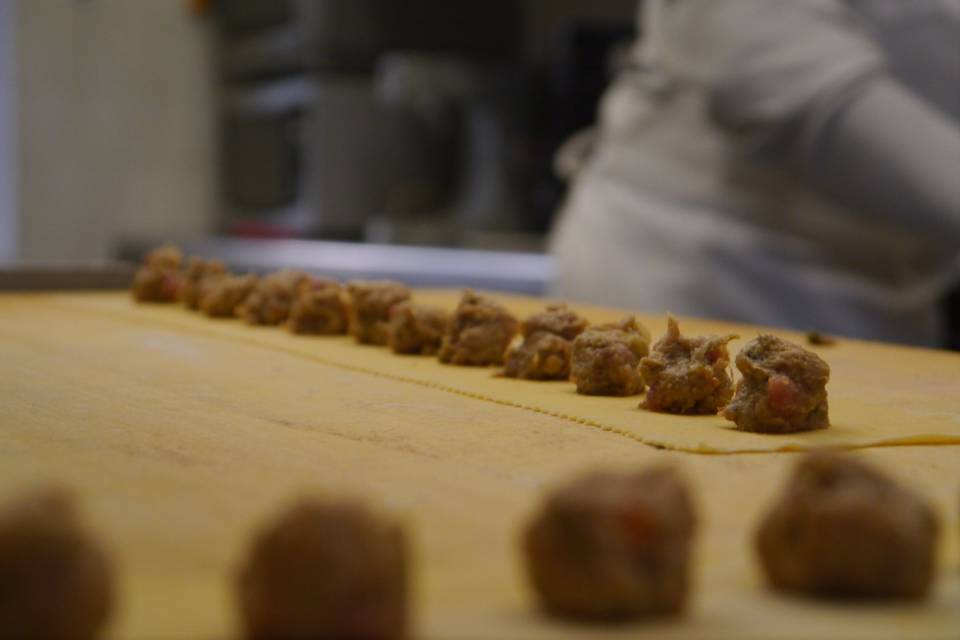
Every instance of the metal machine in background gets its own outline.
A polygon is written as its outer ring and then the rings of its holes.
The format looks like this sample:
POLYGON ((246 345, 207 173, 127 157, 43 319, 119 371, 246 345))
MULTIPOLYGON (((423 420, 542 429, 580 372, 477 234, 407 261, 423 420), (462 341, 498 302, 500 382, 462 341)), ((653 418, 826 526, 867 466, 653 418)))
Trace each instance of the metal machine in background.
POLYGON ((537 250, 564 189, 550 169, 553 153, 566 136, 591 123, 594 106, 607 80, 606 58, 610 48, 631 37, 634 0, 601 0, 585 8, 582 3, 490 0, 480 3, 439 0, 221 0, 215 4, 221 90, 222 231, 246 237, 287 237, 448 246, 491 246, 537 250), (531 31, 550 34, 534 56, 531 31), (592 17, 599 7, 606 19, 592 17))

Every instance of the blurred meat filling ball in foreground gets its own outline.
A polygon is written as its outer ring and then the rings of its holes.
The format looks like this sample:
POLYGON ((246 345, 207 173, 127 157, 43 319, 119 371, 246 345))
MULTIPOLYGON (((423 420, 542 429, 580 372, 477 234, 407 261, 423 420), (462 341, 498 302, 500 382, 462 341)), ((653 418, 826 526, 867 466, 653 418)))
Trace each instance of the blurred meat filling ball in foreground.
POLYGON ((678 474, 670 467, 659 467, 631 474, 593 473, 562 487, 549 496, 527 529, 523 540, 527 570, 535 592, 545 610, 557 616, 597 620, 621 620, 639 617, 675 614, 683 609, 687 597, 690 547, 695 527, 695 518, 688 493, 678 474))
POLYGON ((253 639, 292 638, 344 638, 370 640, 406 638, 409 624, 408 599, 408 557, 406 536, 398 524, 372 512, 360 504, 343 499, 312 499, 301 501, 282 513, 257 533, 239 578, 239 600, 245 637, 253 639))
POLYGON ((916 495, 876 470, 850 455, 835 453, 813 453, 801 460, 778 501, 761 523, 756 540, 757 550, 770 583, 780 589, 826 596, 918 598, 929 592, 935 567, 935 543, 938 532, 938 523, 931 508, 916 495))
POLYGON ((83 526, 71 494, 59 488, 47 488, 23 496, 0 511, 0 638, 38 638, 60 640, 90 640, 102 635, 113 601, 112 573, 108 560, 100 545, 83 526))

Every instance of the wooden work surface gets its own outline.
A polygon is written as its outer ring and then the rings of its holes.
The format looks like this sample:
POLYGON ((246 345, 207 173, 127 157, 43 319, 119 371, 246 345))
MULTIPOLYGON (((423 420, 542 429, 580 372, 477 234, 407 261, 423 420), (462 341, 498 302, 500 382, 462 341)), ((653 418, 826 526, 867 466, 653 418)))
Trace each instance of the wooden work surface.
MULTIPOLYGON (((741 638, 745 637, 960 638, 960 592, 957 514, 960 462, 960 356, 847 341, 819 351, 835 370, 829 387, 835 435, 779 438, 730 431, 718 418, 655 417, 636 408, 637 398, 579 401, 567 383, 524 383, 492 377, 492 371, 444 367, 428 359, 396 357, 381 349, 354 346, 345 338, 305 338, 231 321, 212 321, 174 307, 136 306, 121 294, 0 294, 0 500, 36 482, 60 481, 78 491, 92 526, 102 534, 118 564, 120 601, 110 633, 118 638, 231 637, 237 631, 231 579, 253 526, 304 491, 346 492, 372 498, 406 519, 416 542, 415 618, 418 638, 565 638, 586 637, 741 638), (660 462, 679 464, 695 491, 702 524, 696 546, 695 587, 688 614, 683 619, 603 628, 558 623, 540 616, 528 595, 516 548, 517 534, 546 488, 582 470, 598 467, 631 468, 660 462), (763 587, 750 546, 752 530, 797 458, 786 450, 834 443, 862 449, 859 454, 922 492, 936 506, 944 523, 937 586, 929 601, 911 605, 825 604, 773 594, 763 587)), ((681 327, 691 332, 732 330, 729 325, 683 320, 681 327)), ((519 316, 543 305, 542 300, 503 298, 519 316)), ((456 293, 418 292, 417 297, 453 307, 456 293)), ((656 336, 663 331, 663 317, 641 316, 656 336)), ((586 309, 591 320, 614 319, 616 311, 586 309)), ((732 327, 746 339, 757 329, 732 327)))

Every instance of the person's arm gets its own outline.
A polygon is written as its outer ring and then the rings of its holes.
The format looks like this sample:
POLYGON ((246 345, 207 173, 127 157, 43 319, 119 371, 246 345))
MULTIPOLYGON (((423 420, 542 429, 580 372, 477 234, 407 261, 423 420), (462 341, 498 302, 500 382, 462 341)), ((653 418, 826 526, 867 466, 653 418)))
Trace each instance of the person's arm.
POLYGON ((880 75, 863 84, 851 99, 823 118, 823 122, 808 125, 808 130, 793 151, 808 183, 850 207, 936 236, 946 243, 960 246, 960 126, 916 97, 891 78, 880 75))
POLYGON ((706 85, 709 90, 709 115, 717 125, 744 142, 745 147, 765 162, 777 163, 801 176, 809 185, 866 214, 937 234, 941 239, 960 243, 960 127, 914 96, 890 75, 869 31, 842 3, 817 0, 660 0, 666 2, 665 23, 668 38, 663 61, 675 73, 706 85))

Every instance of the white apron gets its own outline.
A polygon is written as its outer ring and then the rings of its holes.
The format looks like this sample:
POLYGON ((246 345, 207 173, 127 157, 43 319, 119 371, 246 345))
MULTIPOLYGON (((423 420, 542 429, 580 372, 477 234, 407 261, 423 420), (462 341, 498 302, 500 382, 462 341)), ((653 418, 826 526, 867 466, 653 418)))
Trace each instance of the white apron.
POLYGON ((905 17, 897 12, 905 6, 925 4, 930 11, 910 14, 911 23, 941 19, 940 11, 954 12, 960 27, 960 3, 949 0, 851 0, 847 3, 821 0, 730 0, 699 0, 650 0, 646 28, 649 35, 636 54, 643 68, 625 73, 605 95, 592 153, 579 170, 550 242, 558 270, 552 294, 565 298, 659 312, 665 311, 914 344, 935 344, 940 336, 937 302, 957 273, 956 247, 899 223, 877 220, 860 211, 847 211, 813 192, 780 167, 744 155, 743 141, 717 126, 709 111, 717 108, 717 76, 722 73, 726 44, 716 20, 729 20, 738 28, 767 29, 761 36, 779 40, 799 29, 809 29, 796 47, 777 49, 772 69, 790 68, 792 54, 806 66, 781 84, 764 77, 764 56, 744 62, 761 82, 735 87, 756 118, 775 118, 801 105, 806 93, 828 86, 840 87, 880 69, 905 17), (865 4, 870 6, 873 18, 887 30, 857 21, 865 4), (809 40, 829 64, 809 63, 809 40))

